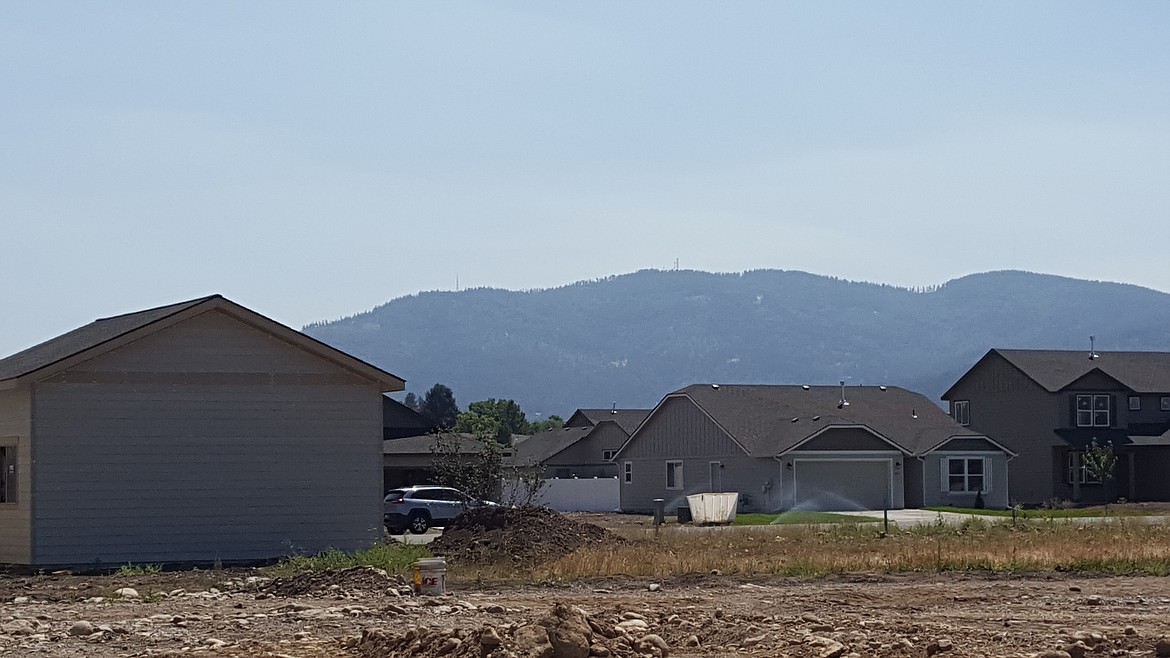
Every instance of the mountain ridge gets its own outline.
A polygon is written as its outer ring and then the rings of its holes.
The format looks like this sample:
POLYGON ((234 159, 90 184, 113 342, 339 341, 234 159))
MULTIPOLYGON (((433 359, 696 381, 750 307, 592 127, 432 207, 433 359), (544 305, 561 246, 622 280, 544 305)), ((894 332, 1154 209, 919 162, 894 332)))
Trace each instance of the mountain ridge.
POLYGON ((713 273, 690 270, 641 270, 552 288, 515 291, 496 288, 419 292, 335 321, 306 324, 304 332, 407 378, 409 390, 420 394, 437 381, 452 387, 461 405, 490 397, 515 399, 531 415, 567 414, 577 407, 651 407, 666 393, 695 382, 892 384, 916 390, 934 399, 990 348, 1086 349, 1089 335, 1097 335, 1097 350, 1170 350, 1170 294, 1131 284, 1083 280, 1007 269, 968 275, 934 286, 914 289, 842 279, 792 270, 751 270, 739 273, 713 273))

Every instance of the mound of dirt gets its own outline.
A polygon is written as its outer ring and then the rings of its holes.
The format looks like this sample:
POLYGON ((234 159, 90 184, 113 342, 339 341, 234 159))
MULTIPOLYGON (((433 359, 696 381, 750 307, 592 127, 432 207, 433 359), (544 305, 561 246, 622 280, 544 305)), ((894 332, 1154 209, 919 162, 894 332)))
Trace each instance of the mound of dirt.
POLYGON ((482 507, 469 510, 456 518, 430 546, 432 552, 458 564, 510 564, 528 566, 554 560, 587 545, 603 543, 621 543, 623 539, 607 530, 595 525, 572 520, 556 512, 543 508, 482 507))
POLYGON ((538 656, 544 658, 586 658, 590 656, 612 656, 618 658, 664 658, 669 655, 669 646, 660 636, 629 631, 592 617, 579 608, 557 602, 549 613, 530 624, 486 625, 478 629, 441 629, 418 627, 399 633, 366 629, 356 648, 360 658, 403 658, 408 657, 489 658, 508 656, 538 656))
POLYGON ((344 595, 355 591, 368 592, 382 592, 401 583, 397 578, 378 568, 361 566, 338 570, 311 571, 303 572, 287 577, 277 578, 261 586, 261 591, 280 597, 291 597, 309 595, 344 595))

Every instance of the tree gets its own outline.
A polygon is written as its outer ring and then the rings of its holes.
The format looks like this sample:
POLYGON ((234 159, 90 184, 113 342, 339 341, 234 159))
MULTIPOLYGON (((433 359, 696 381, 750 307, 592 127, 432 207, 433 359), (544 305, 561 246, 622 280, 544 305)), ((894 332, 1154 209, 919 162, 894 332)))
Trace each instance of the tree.
POLYGON ((471 403, 467 411, 460 415, 460 421, 456 426, 461 431, 479 434, 480 431, 489 431, 494 420, 494 437, 501 444, 508 444, 514 434, 522 434, 528 431, 530 427, 524 413, 516 402, 512 400, 490 399, 471 403))
POLYGON ((403 403, 406 407, 416 412, 421 412, 421 403, 418 397, 413 392, 409 392, 405 397, 403 403))
POLYGON ((1088 480, 1098 481, 1107 486, 1113 481, 1116 464, 1116 458, 1111 440, 1101 446, 1094 438, 1083 454, 1083 464, 1088 480))
POLYGON ((562 428, 565 423, 564 419, 559 416, 554 414, 549 416, 547 419, 530 423, 527 433, 532 434, 545 431, 562 428))
POLYGON ((426 392, 419 408, 419 412, 444 430, 455 426, 459 412, 453 391, 448 387, 440 383, 437 383, 426 392))

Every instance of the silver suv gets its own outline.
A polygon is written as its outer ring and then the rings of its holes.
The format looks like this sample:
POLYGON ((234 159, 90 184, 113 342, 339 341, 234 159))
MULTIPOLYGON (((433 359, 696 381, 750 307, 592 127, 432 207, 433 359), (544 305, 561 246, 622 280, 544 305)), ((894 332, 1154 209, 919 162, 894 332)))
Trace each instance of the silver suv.
POLYGON ((493 502, 479 500, 457 489, 433 485, 416 485, 388 491, 384 498, 384 524, 393 534, 399 534, 407 530, 415 534, 423 534, 432 526, 443 526, 468 508, 483 505, 496 506, 493 502))

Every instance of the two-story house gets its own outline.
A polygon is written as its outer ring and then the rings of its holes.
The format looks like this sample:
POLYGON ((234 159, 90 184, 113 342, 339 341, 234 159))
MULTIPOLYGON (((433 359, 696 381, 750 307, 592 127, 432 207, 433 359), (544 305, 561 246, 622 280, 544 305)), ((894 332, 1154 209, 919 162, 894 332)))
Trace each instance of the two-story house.
POLYGON ((1010 463, 1011 500, 1019 503, 1040 503, 1053 499, 1083 502, 1108 502, 1120 497, 1135 501, 1170 500, 1170 362, 1170 352, 1113 352, 991 349, 943 395, 955 420, 993 438, 1018 454, 1010 463), (1101 446, 1111 444, 1117 458, 1113 481, 1101 482, 1083 462, 1085 451, 1094 441, 1101 446))

